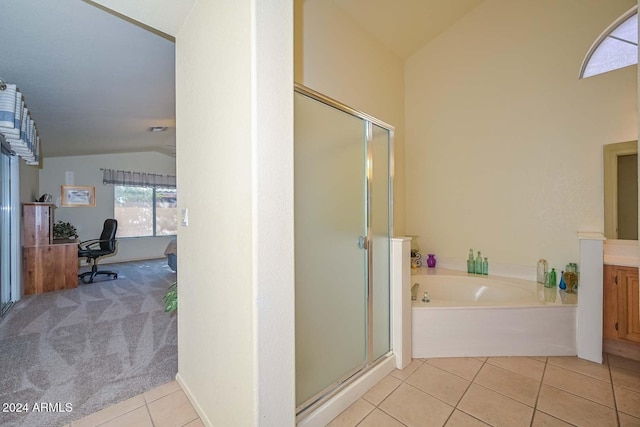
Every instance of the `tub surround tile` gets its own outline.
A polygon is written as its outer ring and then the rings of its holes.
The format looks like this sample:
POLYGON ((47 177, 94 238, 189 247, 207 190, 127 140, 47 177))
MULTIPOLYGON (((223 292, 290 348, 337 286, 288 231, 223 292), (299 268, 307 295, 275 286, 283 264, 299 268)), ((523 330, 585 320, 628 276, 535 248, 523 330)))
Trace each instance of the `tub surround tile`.
POLYGON ((535 411, 534 418, 532 423, 532 427, 569 427, 573 425, 568 423, 567 423, 559 419, 540 411, 535 411))
POLYGON ((636 392, 640 393, 640 372, 621 368, 616 366, 611 366, 611 373, 614 385, 624 387, 632 390, 636 392))
POLYGON ((489 364, 485 364, 480 371, 475 379, 474 384, 478 384, 532 407, 535 405, 536 400, 541 382, 532 379, 489 364))
POLYGON ((604 364, 600 364, 578 358, 574 356, 561 356, 559 357, 549 357, 547 361, 547 365, 552 365, 560 367, 592 377, 606 382, 610 382, 610 377, 608 365, 604 364))
POLYGON ((640 427, 640 418, 633 417, 629 415, 619 412, 618 414, 620 423, 620 427, 640 427))
POLYGON ((616 403, 618 411, 635 417, 640 418, 640 393, 631 390, 623 387, 614 386, 616 403))
POLYGON ((537 409, 571 424, 588 427, 615 427, 617 424, 617 419, 615 411, 610 408, 553 387, 543 384, 541 388, 537 404, 537 409))
POLYGON ((412 374, 421 366, 425 363, 420 359, 413 359, 412 361, 405 369, 401 370, 396 369, 389 374, 402 381, 404 381, 412 374))
POLYGON ((405 383, 400 386, 378 407, 396 419, 407 425, 434 426, 443 426, 446 421, 452 412, 454 408, 414 387, 405 383))
POLYGON ((614 402, 611 384, 588 376, 552 365, 548 365, 544 374, 543 383, 612 408, 614 407, 614 402))
POLYGON ((485 427, 489 426, 489 425, 461 411, 456 409, 452 414, 449 419, 445 425, 447 427, 485 427))
POLYGON ((526 426, 530 425, 534 409, 528 406, 481 386, 474 383, 469 388, 458 405, 459 409, 493 426, 526 426))
POLYGON ((363 395, 364 399, 374 405, 378 405, 402 383, 402 381, 393 376, 389 375, 379 382, 372 388, 363 395))
POLYGON ((329 423, 327 427, 354 427, 375 409, 375 406, 363 399, 359 399, 350 406, 337 417, 329 423))
POLYGON ((476 375, 484 363, 474 358, 434 358, 427 361, 428 364, 432 365, 468 380, 472 380, 476 375))
POLYGON ((405 427, 405 425, 401 423, 389 415, 385 413, 379 409, 375 409, 372 413, 367 416, 357 427, 405 427))
POLYGON ((469 386, 470 382, 462 378, 433 366, 427 363, 422 366, 407 379, 406 383, 411 385, 441 400, 450 405, 455 406, 458 402, 469 386))
POLYGON ((542 380, 545 367, 545 363, 534 358, 524 357, 491 357, 486 362, 490 364, 527 377, 539 382, 542 380))

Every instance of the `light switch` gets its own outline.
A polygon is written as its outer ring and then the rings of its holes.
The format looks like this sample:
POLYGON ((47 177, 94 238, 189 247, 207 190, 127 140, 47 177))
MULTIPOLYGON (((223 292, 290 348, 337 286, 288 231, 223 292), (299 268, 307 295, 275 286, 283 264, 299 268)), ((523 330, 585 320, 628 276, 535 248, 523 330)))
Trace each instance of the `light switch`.
POLYGON ((182 212, 182 220, 181 224, 183 227, 187 227, 188 225, 188 210, 187 208, 183 208, 181 214, 182 212))

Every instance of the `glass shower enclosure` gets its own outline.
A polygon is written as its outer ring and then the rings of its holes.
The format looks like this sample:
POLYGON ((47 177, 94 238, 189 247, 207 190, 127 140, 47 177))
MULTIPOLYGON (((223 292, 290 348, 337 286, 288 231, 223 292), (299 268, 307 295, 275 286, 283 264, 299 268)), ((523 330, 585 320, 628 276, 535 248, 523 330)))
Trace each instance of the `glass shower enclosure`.
POLYGON ((294 94, 294 159, 296 322, 296 413, 302 417, 391 353, 390 323, 390 238, 392 234, 392 159, 393 127, 364 113, 354 110, 303 86, 296 84, 294 94))

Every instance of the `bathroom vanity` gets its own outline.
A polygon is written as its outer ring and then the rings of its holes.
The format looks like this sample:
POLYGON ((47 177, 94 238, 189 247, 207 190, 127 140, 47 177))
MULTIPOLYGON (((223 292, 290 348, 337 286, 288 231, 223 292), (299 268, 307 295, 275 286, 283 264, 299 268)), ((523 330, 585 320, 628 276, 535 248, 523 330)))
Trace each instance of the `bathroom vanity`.
POLYGON ((603 348, 605 352, 633 359, 640 360, 640 284, 638 270, 638 241, 614 241, 608 240, 605 245, 603 292, 603 348))

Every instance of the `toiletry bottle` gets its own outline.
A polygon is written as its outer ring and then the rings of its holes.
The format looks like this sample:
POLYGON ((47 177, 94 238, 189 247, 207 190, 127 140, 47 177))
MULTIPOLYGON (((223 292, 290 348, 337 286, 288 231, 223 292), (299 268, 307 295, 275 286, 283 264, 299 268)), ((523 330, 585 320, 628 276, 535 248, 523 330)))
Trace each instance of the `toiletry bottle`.
POLYGON ((469 254, 467 262, 467 273, 474 273, 475 267, 475 262, 473 254, 473 249, 469 249, 469 254))
POLYGON ((483 262, 482 265, 482 274, 484 275, 488 275, 488 259, 489 258, 485 257, 483 262))
POLYGON ((478 254, 475 260, 475 264, 474 271, 475 274, 482 274, 482 258, 481 253, 482 252, 478 251, 478 254))
POLYGON ((551 287, 555 287, 557 284, 557 278, 555 270, 555 268, 553 268, 552 267, 551 272, 548 273, 548 278, 549 278, 548 282, 549 283, 544 286, 551 287))

